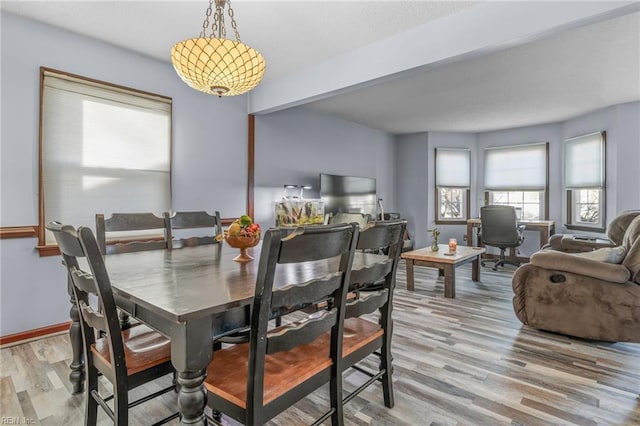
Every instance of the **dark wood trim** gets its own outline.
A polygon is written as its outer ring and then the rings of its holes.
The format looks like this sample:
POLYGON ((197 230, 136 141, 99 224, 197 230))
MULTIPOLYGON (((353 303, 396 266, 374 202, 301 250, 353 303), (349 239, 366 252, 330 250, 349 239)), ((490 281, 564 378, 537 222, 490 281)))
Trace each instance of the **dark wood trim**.
POLYGON ((602 190, 602 210, 601 212, 602 216, 602 220, 601 222, 603 230, 602 231, 603 233, 607 225, 607 178, 607 169, 606 165, 607 155, 607 146, 606 131, 602 131, 601 134, 603 142, 603 156, 604 154, 603 163, 603 170, 604 180, 602 190))
POLYGON ((254 184, 255 176, 254 178, 255 166, 255 115, 249 113, 248 118, 248 147, 247 156, 248 160, 247 181, 247 213, 250 217, 254 218, 254 184))
POLYGON ((592 227, 576 225, 568 224, 564 224, 565 228, 569 230, 576 230, 581 231, 598 233, 602 233, 606 232, 606 228, 602 227, 592 227))
POLYGON ((43 81, 45 72, 48 72, 57 74, 71 78, 88 82, 99 85, 105 86, 123 91, 136 93, 141 95, 165 100, 172 104, 172 99, 171 97, 141 90, 126 86, 91 78, 47 67, 40 67, 41 73, 41 81, 43 81))
POLYGON ((32 226, 27 226, 5 227, 0 227, 0 239, 25 238, 32 238, 38 236, 38 228, 37 224, 32 226))
POLYGON ((572 190, 568 189, 565 191, 566 195, 566 220, 565 227, 571 224, 572 223, 573 209, 573 194, 572 190))
POLYGON ((230 223, 234 223, 232 222, 238 218, 221 218, 221 222, 223 226, 227 226, 232 224, 230 223))
POLYGON ((45 71, 50 70, 45 67, 40 67, 39 97, 38 138, 39 138, 38 145, 38 218, 38 244, 37 248, 41 256, 43 256, 43 252, 39 248, 46 246, 45 221, 44 206, 45 202, 43 176, 43 109, 44 79, 45 71))
POLYGON ((466 219, 464 220, 447 221, 445 220, 435 220, 434 223, 438 225, 466 225, 466 219))
POLYGON ((545 142, 546 152, 546 177, 545 181, 544 204, 544 220, 549 220, 549 182, 550 178, 549 165, 550 152, 549 154, 549 142, 545 142))
POLYGON ((40 257, 54 256, 59 255, 61 254, 58 246, 56 245, 40 245, 36 246, 36 250, 38 250, 40 257))
POLYGON ((18 342, 24 341, 30 339, 37 338, 45 336, 56 333, 67 331, 71 325, 71 321, 35 329, 8 335, 4 336, 0 336, 0 346, 11 344, 18 342))

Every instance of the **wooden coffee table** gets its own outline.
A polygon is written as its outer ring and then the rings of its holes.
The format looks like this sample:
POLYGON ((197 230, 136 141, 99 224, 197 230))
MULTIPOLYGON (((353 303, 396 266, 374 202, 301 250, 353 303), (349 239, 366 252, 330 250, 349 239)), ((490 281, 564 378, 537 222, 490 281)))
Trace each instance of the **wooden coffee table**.
POLYGON ((450 253, 447 244, 440 244, 437 252, 432 251, 430 247, 409 251, 401 254, 401 257, 406 260, 407 290, 414 291, 414 266, 432 267, 438 269, 444 273, 445 289, 444 294, 446 298, 455 298, 455 269, 459 266, 467 263, 472 262, 472 281, 480 281, 480 257, 486 250, 480 247, 458 246, 455 253, 450 253))

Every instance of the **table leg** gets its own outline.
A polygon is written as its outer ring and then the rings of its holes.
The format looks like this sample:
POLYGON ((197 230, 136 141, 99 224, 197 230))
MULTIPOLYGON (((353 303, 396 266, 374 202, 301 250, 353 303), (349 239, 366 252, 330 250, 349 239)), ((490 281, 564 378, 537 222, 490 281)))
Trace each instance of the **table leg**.
POLYGON ((472 280, 478 282, 476 281, 480 281, 481 270, 480 269, 480 255, 477 255, 472 262, 472 280))
POLYGON ((410 291, 414 291, 414 261, 411 259, 406 259, 406 268, 407 286, 407 290, 410 291))
POLYGON ((72 288, 72 284, 69 276, 68 281, 68 291, 71 305, 70 312, 71 325, 69 331, 70 340, 72 351, 72 360, 70 366, 71 371, 69 377, 72 387, 72 394, 84 393, 84 383, 85 375, 83 351, 83 342, 82 337, 79 312, 77 308, 75 295, 72 288))
POLYGON ((210 316, 196 320, 189 321, 175 328, 171 336, 171 349, 172 363, 177 372, 177 381, 179 386, 178 399, 178 408, 181 415, 181 424, 190 425, 205 426, 207 422, 204 412, 207 400, 207 393, 203 383, 206 376, 206 369, 212 358, 213 354, 211 323, 210 316))
POLYGON ((444 267, 445 287, 445 298, 455 298, 455 265, 447 265, 444 267))
POLYGON ((206 374, 206 369, 194 372, 178 372, 177 382, 180 387, 178 394, 178 408, 182 416, 181 420, 181 424, 190 425, 200 425, 205 426, 207 423, 204 414, 204 410, 207 398, 206 390, 203 384, 206 374))

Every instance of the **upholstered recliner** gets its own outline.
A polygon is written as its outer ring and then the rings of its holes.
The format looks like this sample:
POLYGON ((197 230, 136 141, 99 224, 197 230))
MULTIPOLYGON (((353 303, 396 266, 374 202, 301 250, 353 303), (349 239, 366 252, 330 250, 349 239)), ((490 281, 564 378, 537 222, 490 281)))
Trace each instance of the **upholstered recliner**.
POLYGON ((515 314, 522 323, 535 328, 589 339, 619 342, 640 342, 640 216, 636 215, 628 226, 618 246, 602 248, 590 252, 570 253, 554 250, 542 250, 532 255, 530 262, 517 269, 513 277, 513 303, 515 314))
POLYGON ((575 234, 558 234, 550 236, 549 243, 542 248, 544 249, 552 249, 572 253, 590 251, 605 247, 611 247, 620 246, 625 233, 630 224, 636 216, 640 215, 640 210, 633 210, 621 213, 612 220, 607 227, 607 233, 608 239, 598 238, 592 236, 575 234))

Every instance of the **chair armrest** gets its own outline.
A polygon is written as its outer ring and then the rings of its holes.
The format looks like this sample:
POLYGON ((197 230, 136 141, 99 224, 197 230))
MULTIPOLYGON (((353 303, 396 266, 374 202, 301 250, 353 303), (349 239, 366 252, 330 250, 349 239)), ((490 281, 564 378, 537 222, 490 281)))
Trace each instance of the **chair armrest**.
POLYGON ((551 236, 548 244, 543 248, 545 249, 550 248, 554 250, 571 253, 572 252, 586 252, 607 247, 616 247, 615 243, 608 239, 600 238, 589 236, 569 234, 557 234, 551 236))
POLYGON ((564 247, 570 248, 574 248, 583 249, 586 251, 593 250, 601 248, 610 247, 614 247, 617 245, 608 239, 589 236, 579 235, 564 235, 561 242, 564 247))
POLYGON ((530 263, 535 266, 546 269, 568 272, 605 281, 616 283, 623 283, 629 281, 631 275, 629 269, 622 265, 602 262, 558 251, 540 251, 533 254, 530 259, 530 263))

